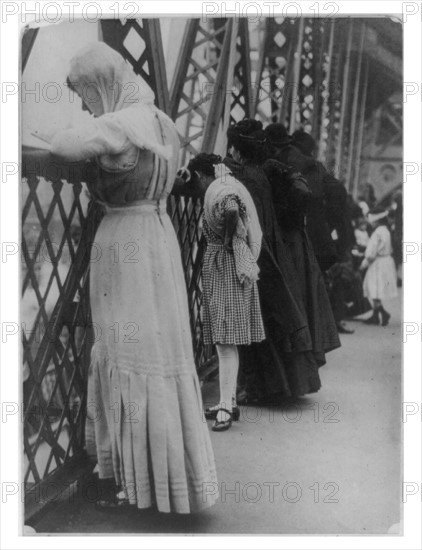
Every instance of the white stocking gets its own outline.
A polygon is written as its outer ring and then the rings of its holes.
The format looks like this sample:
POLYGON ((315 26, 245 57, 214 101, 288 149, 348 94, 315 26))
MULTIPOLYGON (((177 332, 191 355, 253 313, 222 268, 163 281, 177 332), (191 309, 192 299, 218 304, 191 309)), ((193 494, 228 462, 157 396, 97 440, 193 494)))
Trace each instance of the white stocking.
MULTIPOLYGON (((239 365, 239 360, 238 351, 236 345, 228 345, 217 344, 216 346, 219 359, 220 398, 219 406, 230 411, 232 410, 232 399, 236 389, 237 377, 239 365)), ((217 416, 217 420, 221 421, 229 419, 227 413, 221 412, 217 416)))

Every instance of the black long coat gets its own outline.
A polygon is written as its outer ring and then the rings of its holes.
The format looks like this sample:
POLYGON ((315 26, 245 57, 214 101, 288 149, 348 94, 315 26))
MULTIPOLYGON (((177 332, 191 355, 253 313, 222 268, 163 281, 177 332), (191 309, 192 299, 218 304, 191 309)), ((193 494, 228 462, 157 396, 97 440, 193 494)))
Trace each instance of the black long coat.
POLYGON ((238 180, 245 186, 251 195, 256 207, 263 235, 261 253, 257 263, 260 269, 258 285, 260 289, 260 296, 263 318, 266 325, 272 327, 272 332, 286 351, 300 351, 307 350, 312 348, 306 313, 301 302, 299 290, 295 281, 294 268, 285 246, 275 213, 271 187, 261 167, 254 164, 243 165, 229 158, 225 158, 224 163, 238 180))
POLYGON ((325 353, 340 346, 335 320, 332 313, 323 277, 314 252, 304 221, 312 202, 312 193, 301 175, 292 171, 286 166, 277 161, 269 159, 264 163, 263 168, 267 176, 272 188, 277 218, 282 232, 284 241, 294 264, 296 280, 300 289, 302 302, 305 307, 308 322, 313 342, 313 355, 320 366, 325 363, 325 353))
POLYGON ((305 155, 297 148, 292 145, 288 145, 281 150, 281 152, 273 157, 280 162, 297 170, 304 176, 312 193, 312 199, 310 202, 306 218, 307 231, 313 247, 315 255, 322 270, 324 271, 333 265, 338 259, 335 243, 332 237, 330 228, 327 217, 325 193, 326 195, 327 178, 328 174, 323 165, 311 157, 305 155))
POLYGON ((305 306, 301 298, 301 294, 292 259, 284 242, 275 212, 271 186, 262 168, 254 164, 240 164, 228 158, 223 161, 234 175, 248 190, 254 201, 263 233, 261 253, 258 262, 260 271, 258 287, 266 337, 265 341, 258 344, 253 344, 241 350, 241 370, 248 400, 278 401, 280 397, 302 395, 318 391, 320 384, 318 365, 313 356, 313 342, 309 327, 305 306))

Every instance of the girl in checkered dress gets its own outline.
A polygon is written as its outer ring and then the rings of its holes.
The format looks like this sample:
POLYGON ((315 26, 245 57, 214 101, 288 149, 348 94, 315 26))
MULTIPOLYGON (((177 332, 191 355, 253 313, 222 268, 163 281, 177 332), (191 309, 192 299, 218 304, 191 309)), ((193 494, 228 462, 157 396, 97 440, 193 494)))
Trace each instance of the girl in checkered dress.
POLYGON ((220 402, 214 409, 216 420, 213 431, 223 431, 231 426, 232 398, 235 393, 239 362, 237 346, 263 341, 265 337, 260 307, 257 285, 258 273, 257 259, 260 252, 262 234, 253 200, 246 189, 221 162, 221 157, 202 153, 190 161, 188 168, 190 174, 195 174, 196 185, 204 197, 203 229, 207 244, 203 265, 204 333, 204 342, 210 344, 216 344, 220 369, 220 402))

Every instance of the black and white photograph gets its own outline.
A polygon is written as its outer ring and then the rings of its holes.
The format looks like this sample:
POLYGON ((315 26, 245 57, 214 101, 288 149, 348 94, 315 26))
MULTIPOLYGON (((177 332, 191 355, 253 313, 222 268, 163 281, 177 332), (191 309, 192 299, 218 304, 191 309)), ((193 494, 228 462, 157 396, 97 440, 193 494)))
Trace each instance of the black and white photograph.
MULTIPOLYGON (((398 548, 409 524, 402 519, 409 500, 421 501, 420 478, 404 477, 404 425, 420 423, 420 387, 411 399, 404 396, 406 367, 420 380, 420 363, 403 358, 403 346, 419 343, 420 273, 408 277, 409 263, 420 264, 420 234, 403 231, 408 178, 420 181, 418 157, 404 157, 404 104, 421 96, 420 84, 404 80, 404 38, 407 19, 416 14, 418 3, 400 3, 400 11, 347 13, 339 2, 235 3, 201 2, 191 14, 188 2, 178 14, 167 7, 152 14, 141 2, 80 3, 73 12, 45 10, 41 1, 37 20, 19 24, 19 90, 2 78, 2 102, 13 96, 18 105, 19 164, 16 173, 2 161, 2 177, 15 176, 18 207, 13 219, 19 235, 16 246, 2 236, 2 271, 15 261, 19 289, 17 326, 2 312, 2 346, 14 340, 18 348, 19 406, 2 397, 2 423, 14 415, 19 478, 2 483, 3 506, 19 492, 20 512, 17 528, 24 543, 42 536, 109 537, 113 547, 136 543, 129 536, 256 536, 251 544, 282 543, 285 536, 360 536, 353 547, 369 547, 374 536, 384 538, 383 548, 398 548), (404 315, 404 293, 419 301, 416 312, 404 315)), ((8 2, 3 15, 13 14, 15 2, 8 2)), ((414 119, 420 144, 421 118, 414 119)), ((420 220, 420 199, 412 215, 420 220)))

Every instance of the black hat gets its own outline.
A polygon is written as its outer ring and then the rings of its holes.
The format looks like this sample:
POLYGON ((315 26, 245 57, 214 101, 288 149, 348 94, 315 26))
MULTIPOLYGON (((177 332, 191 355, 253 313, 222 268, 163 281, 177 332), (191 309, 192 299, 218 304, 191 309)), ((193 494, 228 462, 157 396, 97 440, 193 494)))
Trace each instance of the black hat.
POLYGON ((292 140, 288 133, 287 129, 280 123, 271 123, 264 130, 267 138, 271 144, 277 146, 290 144, 292 140))
POLYGON ((316 144, 315 141, 311 135, 303 130, 296 130, 292 135, 293 144, 305 155, 312 156, 312 154, 315 149, 316 144))
POLYGON ((263 131, 262 121, 246 118, 230 126, 227 131, 227 136, 230 143, 235 144, 240 141, 247 142, 253 142, 257 144, 264 144, 266 140, 266 137, 263 131))

